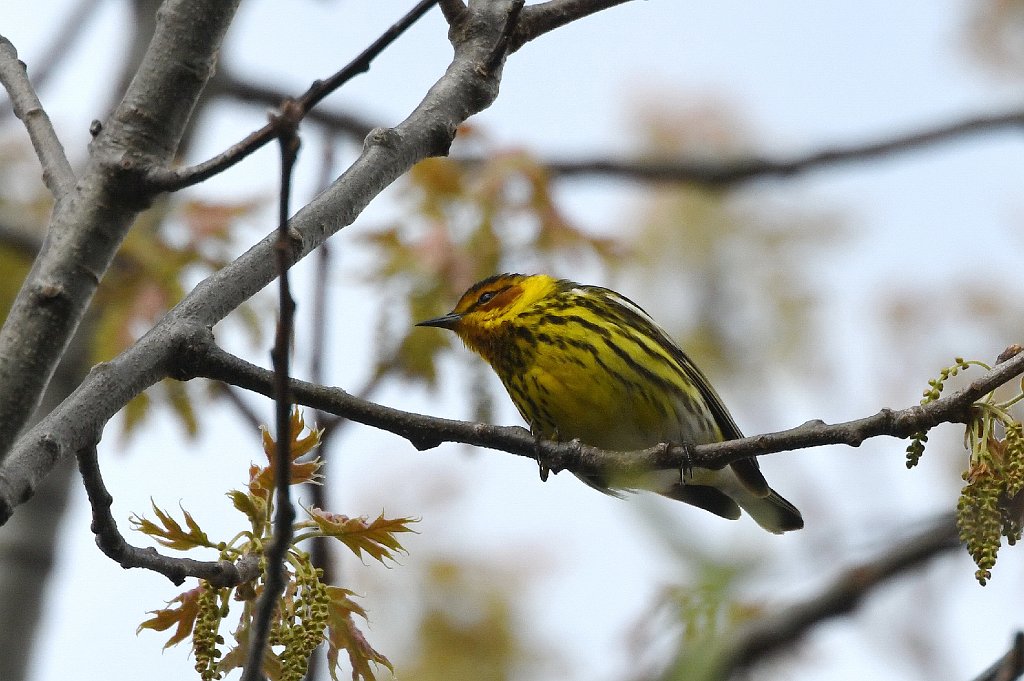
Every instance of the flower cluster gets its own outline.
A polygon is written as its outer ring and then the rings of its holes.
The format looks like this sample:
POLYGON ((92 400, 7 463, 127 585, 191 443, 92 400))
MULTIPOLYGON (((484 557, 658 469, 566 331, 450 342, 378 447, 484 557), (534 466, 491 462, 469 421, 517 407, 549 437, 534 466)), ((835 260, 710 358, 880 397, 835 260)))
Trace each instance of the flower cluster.
MULTIPOLYGON (((990 580, 1003 537, 1011 546, 1020 540, 1024 526, 1024 434, 1024 426, 1010 413, 1010 408, 1024 397, 1024 384, 1020 391, 1009 400, 997 402, 992 393, 971 405, 967 418, 964 442, 969 455, 968 465, 962 476, 966 484, 961 490, 956 513, 959 536, 977 565, 976 578, 982 586, 990 580)), ((939 378, 929 382, 922 404, 937 400, 945 386, 946 380, 973 365, 989 370, 989 366, 981 362, 957 358, 953 366, 943 369, 939 378)), ((912 468, 920 460, 927 437, 924 432, 914 436, 907 450, 907 465, 912 468)))

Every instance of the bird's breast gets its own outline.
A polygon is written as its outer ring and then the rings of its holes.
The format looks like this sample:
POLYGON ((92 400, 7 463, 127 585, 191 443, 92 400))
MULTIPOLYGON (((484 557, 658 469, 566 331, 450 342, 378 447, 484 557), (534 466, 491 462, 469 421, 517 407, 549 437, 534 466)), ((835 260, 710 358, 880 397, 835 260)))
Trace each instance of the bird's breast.
POLYGON ((592 355, 544 344, 531 354, 520 370, 499 374, 520 412, 537 435, 560 440, 578 439, 587 444, 605 449, 622 450, 642 449, 667 440, 678 440, 681 433, 676 410, 666 396, 653 394, 642 382, 617 373, 592 355))

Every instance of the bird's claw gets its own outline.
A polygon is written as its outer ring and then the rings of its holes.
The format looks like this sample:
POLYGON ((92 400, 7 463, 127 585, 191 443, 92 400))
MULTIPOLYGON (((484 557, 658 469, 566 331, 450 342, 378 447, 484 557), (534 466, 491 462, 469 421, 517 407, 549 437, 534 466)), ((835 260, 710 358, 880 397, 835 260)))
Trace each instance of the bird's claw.
POLYGON ((542 459, 541 443, 542 439, 540 436, 534 433, 534 457, 538 466, 539 476, 542 482, 546 482, 550 473, 550 468, 542 459))
MULTIPOLYGON (((690 445, 683 443, 676 445, 682 449, 683 457, 683 462, 679 469, 680 473, 680 484, 685 485, 692 476, 693 467, 691 462, 690 449, 690 445)), ((663 451, 667 455, 673 446, 671 443, 662 443, 663 451)))

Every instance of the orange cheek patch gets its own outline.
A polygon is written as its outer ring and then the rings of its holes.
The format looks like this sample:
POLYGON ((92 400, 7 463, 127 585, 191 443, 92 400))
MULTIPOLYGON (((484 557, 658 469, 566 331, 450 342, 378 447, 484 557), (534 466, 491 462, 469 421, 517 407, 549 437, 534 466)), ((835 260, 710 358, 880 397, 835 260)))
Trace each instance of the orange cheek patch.
POLYGON ((511 304, 522 295, 523 291, 522 287, 517 285, 512 285, 478 308, 482 311, 505 308, 511 304))

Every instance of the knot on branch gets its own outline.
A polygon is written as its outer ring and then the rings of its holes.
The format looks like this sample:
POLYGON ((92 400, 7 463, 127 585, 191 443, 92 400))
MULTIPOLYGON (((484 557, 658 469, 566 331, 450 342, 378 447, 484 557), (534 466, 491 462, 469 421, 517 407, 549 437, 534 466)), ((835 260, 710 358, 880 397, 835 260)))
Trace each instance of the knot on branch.
MULTIPOLYGON (((106 164, 106 170, 114 180, 110 190, 111 194, 116 194, 115 201, 134 212, 141 212, 151 207, 153 201, 160 191, 153 183, 150 178, 151 174, 162 166, 151 159, 134 153, 124 152, 120 157, 106 164)), ((103 137, 97 137, 98 142, 103 137)))
POLYGON ((269 123, 274 135, 293 152, 297 152, 299 142, 297 134, 299 125, 306 114, 306 108, 300 101, 290 98, 283 101, 278 111, 269 113, 269 123))
POLYGON ((213 565, 213 573, 205 578, 210 584, 216 587, 233 587, 253 580, 260 576, 259 557, 255 554, 250 553, 244 555, 234 563, 226 560, 222 560, 213 565))
POLYGON ((402 140, 401 134, 393 128, 377 127, 370 131, 364 141, 364 151, 368 151, 373 147, 379 147, 389 151, 393 151, 398 148, 402 140))
POLYGON ((215 344, 215 339, 211 327, 196 323, 180 323, 172 345, 172 350, 169 354, 166 361, 166 370, 169 377, 179 381, 189 381, 200 375, 210 350, 215 344))

